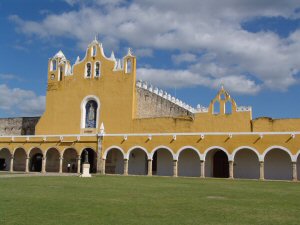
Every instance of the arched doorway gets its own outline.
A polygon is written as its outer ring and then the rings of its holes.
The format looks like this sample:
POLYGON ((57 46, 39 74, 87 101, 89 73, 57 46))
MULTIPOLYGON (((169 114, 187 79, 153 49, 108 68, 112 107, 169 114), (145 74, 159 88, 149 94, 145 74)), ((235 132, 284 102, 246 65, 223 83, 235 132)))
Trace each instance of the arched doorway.
POLYGON ((72 173, 77 173, 77 165, 78 155, 76 150, 72 148, 69 148, 65 150, 63 154, 63 162, 62 171, 65 173, 69 172, 72 173), (68 167, 68 163, 69 165, 69 170, 68 167))
POLYGON ((212 149, 207 152, 205 159, 205 176, 208 177, 224 178, 228 178, 229 176, 229 166, 228 157, 226 153, 222 150, 215 148, 217 149, 212 149))
POLYGON ((30 165, 29 170, 32 172, 41 172, 42 168, 42 165, 43 155, 41 150, 37 148, 35 148, 30 151, 30 165))
POLYGON ((147 155, 144 151, 144 150, 138 148, 133 150, 132 150, 129 155, 128 168, 128 174, 137 175, 146 175, 148 171, 148 163, 147 159, 148 159, 147 155))
MULTIPOLYGON (((96 173, 97 171, 97 155, 95 151, 93 149, 89 148, 86 148, 82 151, 81 156, 81 165, 84 163, 85 157, 84 159, 85 155, 85 151, 89 152, 88 153, 88 161, 90 165, 90 173, 96 173)), ((81 166, 81 170, 82 170, 82 166, 81 166)))
POLYGON ((163 148, 159 148, 161 149, 158 149, 154 152, 152 160, 152 173, 153 175, 166 176, 173 176, 173 157, 172 153, 168 150, 163 148))
POLYGON ((14 168, 13 167, 14 171, 25 171, 26 169, 26 158, 27 156, 25 150, 21 148, 17 148, 14 153, 14 166, 13 164, 14 168))
POLYGON ((186 149, 182 151, 181 151, 178 158, 178 176, 198 177, 200 176, 200 160, 199 156, 194 149, 186 149))
POLYGON ((57 149, 53 148, 52 148, 48 150, 46 154, 46 172, 59 172, 60 155, 57 149))
POLYGON ((108 150, 105 162, 105 173, 108 174, 123 174, 124 172, 124 156, 122 152, 118 149, 115 148, 108 150))
POLYGON ((241 149, 235 154, 234 161, 234 176, 235 178, 254 179, 259 179, 260 173, 260 169, 259 160, 257 154, 253 151, 249 149, 241 149))
POLYGON ((288 153, 280 149, 273 149, 266 153, 264 160, 265 178, 265 179, 280 180, 292 180, 292 173, 291 158, 288 153))
POLYGON ((10 164, 11 154, 9 150, 10 149, 4 148, 0 150, 0 171, 9 171, 10 169, 10 164))

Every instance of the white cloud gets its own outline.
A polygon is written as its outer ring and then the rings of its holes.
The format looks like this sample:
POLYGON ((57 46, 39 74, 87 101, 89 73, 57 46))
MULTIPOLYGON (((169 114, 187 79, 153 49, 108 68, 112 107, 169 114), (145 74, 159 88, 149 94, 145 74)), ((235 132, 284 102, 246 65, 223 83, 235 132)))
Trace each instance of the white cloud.
POLYGON ((106 48, 117 50, 120 44, 124 42, 137 49, 137 53, 146 56, 152 55, 154 49, 173 50, 182 52, 172 57, 175 63, 187 62, 190 66, 185 70, 173 71, 165 77, 155 77, 163 83, 173 84, 183 74, 202 80, 196 84, 215 87, 215 82, 220 81, 227 82, 236 92, 245 93, 256 93, 263 87, 278 90, 285 90, 298 82, 294 74, 300 70, 299 50, 300 46, 299 29, 285 39, 272 32, 265 32, 251 33, 242 29, 241 23, 261 16, 272 17, 281 16, 289 19, 300 18, 299 10, 294 10, 300 5, 298 0, 283 1, 279 0, 266 1, 256 0, 249 1, 233 0, 225 0, 221 1, 213 0, 189 0, 185 1, 179 0, 168 1, 138 0, 126 4, 121 0, 110 1, 106 0, 90 1, 66 0, 70 5, 79 4, 79 9, 59 14, 47 14, 42 21, 27 21, 16 15, 10 16, 10 20, 16 24, 19 32, 29 35, 34 35, 44 39, 55 37, 70 37, 77 40, 79 48, 84 49, 96 33, 100 33, 100 37, 106 48), (237 87, 236 83, 242 83, 248 87, 246 91, 237 87), (204 77, 207 81, 203 82, 204 77))
POLYGON ((29 115, 31 116, 36 115, 40 115, 44 112, 45 106, 45 96, 37 96, 34 92, 17 88, 10 88, 6 85, 1 83, 0 88, 0 109, 4 110, 5 111, 10 115, 19 116, 24 116, 29 115))

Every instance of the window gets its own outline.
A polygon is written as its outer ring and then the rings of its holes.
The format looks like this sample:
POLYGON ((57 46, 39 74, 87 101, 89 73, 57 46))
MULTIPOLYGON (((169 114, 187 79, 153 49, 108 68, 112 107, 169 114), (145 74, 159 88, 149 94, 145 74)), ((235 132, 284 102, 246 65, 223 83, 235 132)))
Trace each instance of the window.
POLYGON ((131 73, 132 71, 132 59, 128 58, 130 59, 127 59, 126 64, 126 73, 131 73))
POLYGON ((219 101, 215 101, 213 105, 213 114, 219 114, 220 112, 220 102, 219 101))
POLYGON ((87 63, 86 66, 86 77, 89 78, 91 77, 91 63, 87 63))
POLYGON ((90 100, 86 103, 85 108, 85 113, 86 111, 85 118, 85 128, 96 128, 97 114, 98 105, 96 101, 94 100, 90 100))
POLYGON ((64 67, 60 66, 59 71, 59 75, 58 80, 61 81, 63 76, 63 68, 64 67))
POLYGON ((231 101, 227 101, 225 104, 225 114, 232 114, 232 105, 231 101))
POLYGON ((51 71, 55 71, 57 66, 56 61, 57 60, 52 60, 51 63, 51 71))
POLYGON ((95 77, 99 77, 100 75, 100 68, 101 70, 100 66, 100 62, 96 62, 95 65, 95 77))
POLYGON ((97 51, 96 46, 93 46, 91 52, 91 56, 95 57, 96 55, 96 49, 97 51))

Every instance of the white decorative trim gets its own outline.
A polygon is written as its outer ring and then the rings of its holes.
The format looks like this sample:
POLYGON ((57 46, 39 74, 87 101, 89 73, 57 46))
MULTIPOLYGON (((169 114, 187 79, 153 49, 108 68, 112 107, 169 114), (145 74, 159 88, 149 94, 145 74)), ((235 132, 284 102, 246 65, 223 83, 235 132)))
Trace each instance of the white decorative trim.
POLYGON ((166 146, 159 146, 155 148, 151 151, 151 152, 149 156, 150 156, 150 159, 153 159, 153 156, 156 151, 160 149, 164 149, 170 152, 173 158, 173 160, 177 160, 176 159, 175 153, 172 151, 173 150, 166 146))
POLYGON ((234 160, 235 159, 235 155, 236 155, 238 151, 243 150, 249 150, 255 153, 257 157, 257 158, 260 162, 263 161, 263 157, 255 148, 248 146, 241 146, 237 148, 233 150, 233 151, 231 155, 232 155, 232 159, 234 160))
POLYGON ((291 161, 295 161, 294 156, 295 158, 295 156, 291 154, 290 150, 282 146, 271 146, 269 147, 264 151, 262 155, 263 161, 264 161, 266 154, 272 150, 277 149, 284 151, 290 156, 291 161))
POLYGON ((190 150, 189 149, 194 151, 199 156, 199 160, 202 160, 200 161, 204 160, 204 156, 200 153, 198 149, 192 146, 185 146, 181 148, 180 148, 175 155, 176 160, 179 160, 180 153, 186 150, 190 150))
POLYGON ((252 111, 252 107, 250 106, 239 106, 237 107, 236 108, 236 112, 244 112, 248 111, 251 112, 252 111))
POLYGON ((231 156, 226 149, 220 146, 212 146, 208 148, 207 148, 204 153, 203 156, 203 160, 206 160, 206 157, 209 151, 216 150, 222 150, 227 156, 229 161, 233 159, 232 158, 231 156))
POLYGON ((136 146, 132 147, 128 150, 126 154, 125 159, 128 159, 129 161, 130 157, 130 153, 134 150, 142 150, 147 155, 147 159, 150 160, 152 158, 151 155, 152 154, 149 154, 146 148, 139 146, 136 146))
POLYGON ((81 109, 81 129, 85 129, 85 119, 86 111, 86 107, 85 107, 88 101, 92 100, 96 101, 98 106, 97 105, 96 120, 96 129, 98 129, 99 118, 100 114, 100 101, 98 97, 94 95, 89 95, 85 97, 82 102, 80 107, 81 109))
POLYGON ((118 150, 123 154, 123 158, 126 159, 126 155, 127 156, 123 149, 121 147, 117 146, 111 146, 109 147, 105 150, 103 154, 102 159, 106 160, 107 155, 110 150, 117 149, 118 150))

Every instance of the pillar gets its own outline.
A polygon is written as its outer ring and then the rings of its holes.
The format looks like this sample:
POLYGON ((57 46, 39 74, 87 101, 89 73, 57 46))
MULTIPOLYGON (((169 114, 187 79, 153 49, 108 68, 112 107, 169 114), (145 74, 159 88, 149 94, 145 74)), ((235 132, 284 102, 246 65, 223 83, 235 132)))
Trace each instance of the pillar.
POLYGON ((202 160, 200 162, 200 176, 201 178, 205 178, 205 162, 206 161, 202 160))
POLYGON ((78 155, 77 160, 77 173, 80 174, 81 164, 81 155, 78 155))
POLYGON ((230 161, 229 162, 229 177, 230 179, 234 179, 234 167, 233 169, 234 161, 232 160, 230 161))
POLYGON ((28 173, 29 171, 29 161, 30 157, 28 155, 26 158, 26 162, 25 165, 26 163, 25 168, 25 172, 28 173))
POLYGON ((10 170, 8 171, 13 172, 13 168, 14 158, 15 157, 11 156, 10 161, 10 170))
POLYGON ((42 173, 46 173, 46 157, 43 157, 42 160, 42 173))
POLYGON ((128 159, 124 159, 124 175, 128 175, 128 159))
POLYGON ((102 175, 105 175, 105 171, 106 159, 101 159, 102 163, 101 167, 102 165, 102 168, 100 172, 102 175))
POLYGON ((297 181, 297 162, 292 162, 292 173, 293 171, 292 175, 293 181, 297 181))
POLYGON ((259 177, 260 180, 264 180, 264 161, 261 161, 260 164, 260 179, 259 177))
POLYGON ((63 162, 63 158, 64 157, 60 156, 59 161, 59 173, 62 173, 63 162))
POLYGON ((152 159, 148 159, 148 171, 147 175, 150 176, 152 176, 152 159))
POLYGON ((173 177, 177 177, 178 175, 178 161, 177 160, 173 160, 173 177))

